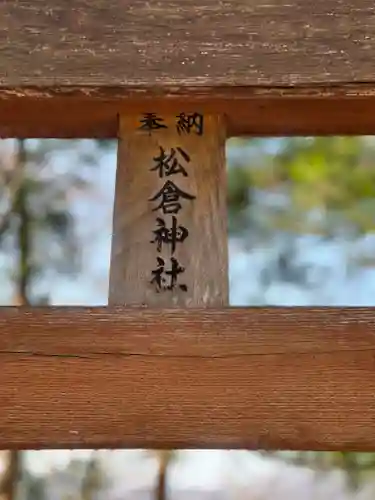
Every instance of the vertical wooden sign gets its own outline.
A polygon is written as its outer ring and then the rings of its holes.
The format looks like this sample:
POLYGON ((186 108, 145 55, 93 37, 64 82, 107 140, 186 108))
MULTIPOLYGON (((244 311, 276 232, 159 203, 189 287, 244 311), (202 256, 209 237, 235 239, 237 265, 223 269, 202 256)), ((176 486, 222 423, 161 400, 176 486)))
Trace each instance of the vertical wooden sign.
POLYGON ((194 113, 186 113, 182 110, 167 116, 151 113, 120 117, 119 138, 111 262, 109 304, 114 305, 142 305, 164 307, 215 306, 228 305, 227 224, 226 212, 225 131, 221 117, 194 113))

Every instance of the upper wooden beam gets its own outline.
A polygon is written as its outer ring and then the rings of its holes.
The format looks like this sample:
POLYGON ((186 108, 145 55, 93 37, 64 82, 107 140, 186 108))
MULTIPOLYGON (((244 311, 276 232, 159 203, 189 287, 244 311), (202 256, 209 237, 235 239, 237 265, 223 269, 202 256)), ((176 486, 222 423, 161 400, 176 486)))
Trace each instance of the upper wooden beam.
POLYGON ((374 310, 355 308, 238 308, 181 310, 108 308, 0 308, 0 448, 79 447, 223 448, 373 451, 375 446, 374 310))
POLYGON ((21 0, 3 0, 0 6, 0 49, 1 87, 5 89, 55 87, 76 87, 87 93, 94 93, 112 86, 141 92, 146 89, 164 92, 181 87, 271 87, 306 86, 355 83, 374 83, 373 56, 375 49, 375 8, 373 0, 316 0, 310 3, 303 0, 173 0, 162 1, 126 0, 75 0, 68 2, 61 0, 35 0, 28 2, 21 0))
POLYGON ((166 1, 120 0, 76 0, 69 2, 57 0, 25 2, 20 0, 4 0, 0 5, 0 137, 117 137, 117 115, 150 111, 170 113, 183 108, 207 114, 218 114, 226 117, 228 135, 293 135, 372 134, 375 130, 375 81, 372 62, 375 49, 375 6, 371 0, 317 0, 310 2, 303 0, 170 0, 166 1))

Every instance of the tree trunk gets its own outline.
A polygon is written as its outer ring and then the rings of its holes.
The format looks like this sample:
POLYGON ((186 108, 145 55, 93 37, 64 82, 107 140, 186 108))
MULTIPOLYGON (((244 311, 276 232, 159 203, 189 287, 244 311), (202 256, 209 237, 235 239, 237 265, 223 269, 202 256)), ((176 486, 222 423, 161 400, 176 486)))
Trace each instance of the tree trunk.
POLYGON ((31 274, 30 255, 31 251, 30 218, 30 214, 28 208, 28 199, 27 186, 25 181, 24 170, 26 159, 26 152, 24 140, 19 140, 18 159, 18 163, 17 167, 21 172, 22 179, 16 197, 14 205, 14 212, 18 219, 18 230, 17 239, 19 256, 18 263, 18 274, 16 286, 16 297, 17 305, 21 306, 30 305, 31 301, 29 293, 29 288, 32 277, 31 274))
POLYGON ((156 500, 167 500, 168 494, 167 496, 167 491, 168 481, 167 483, 168 475, 168 470, 171 462, 173 458, 173 451, 158 451, 158 462, 159 462, 157 479, 156 492, 156 500))
POLYGON ((21 460, 20 453, 14 450, 8 451, 8 461, 6 469, 0 483, 0 500, 15 500, 17 491, 17 484, 19 477, 19 472, 21 468, 21 460))

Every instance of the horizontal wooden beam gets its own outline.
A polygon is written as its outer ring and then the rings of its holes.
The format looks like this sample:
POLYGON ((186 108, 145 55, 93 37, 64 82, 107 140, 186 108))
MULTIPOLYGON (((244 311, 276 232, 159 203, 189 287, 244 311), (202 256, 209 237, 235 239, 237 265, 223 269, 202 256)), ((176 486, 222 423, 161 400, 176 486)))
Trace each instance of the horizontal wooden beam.
POLYGON ((141 97, 137 93, 129 95, 118 90, 113 92, 112 97, 95 97, 95 93, 87 97, 73 93, 49 92, 32 94, 28 96, 13 94, 2 99, 0 90, 0 137, 5 138, 116 138, 118 133, 118 116, 148 112, 154 112, 164 115, 183 112, 199 112, 205 114, 217 114, 225 117, 228 137, 235 136, 260 136, 371 135, 375 133, 375 89, 362 91, 360 85, 355 89, 315 89, 315 92, 298 89, 281 90, 276 88, 268 95, 266 90, 229 88, 215 95, 208 89, 197 94, 184 94, 178 93, 166 96, 155 95, 151 92, 146 93, 141 97))
POLYGON ((1 308, 0 313, 0 448, 120 447, 183 448, 223 448, 374 451, 375 447, 375 313, 374 309, 348 308, 234 308, 201 310, 105 308, 1 308))
POLYGON ((0 49, 1 87, 8 88, 65 86, 143 88, 254 86, 274 87, 318 84, 357 83, 374 83, 373 56, 375 49, 375 6, 372 0, 317 0, 310 2, 303 0, 187 0, 148 1, 138 0, 75 0, 71 3, 60 0, 34 0, 30 3, 20 0, 2 0, 0 7, 0 49))
POLYGON ((372 62, 375 49, 375 4, 369 0, 317 0, 313 2, 302 0, 185 0, 152 1, 130 0, 76 0, 72 3, 59 0, 25 2, 18 0, 4 0, 0 5, 0 137, 110 138, 117 136, 117 118, 119 114, 155 111, 167 114, 177 109, 196 110, 209 114, 224 114, 228 120, 228 136, 245 135, 269 136, 296 135, 373 134, 375 129, 375 81, 372 62))

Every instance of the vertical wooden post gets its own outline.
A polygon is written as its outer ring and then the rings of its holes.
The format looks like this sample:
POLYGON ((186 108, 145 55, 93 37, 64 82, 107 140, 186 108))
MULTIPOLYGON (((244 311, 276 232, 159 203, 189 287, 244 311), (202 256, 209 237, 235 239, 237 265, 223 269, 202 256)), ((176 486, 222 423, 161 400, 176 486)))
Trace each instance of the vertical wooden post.
MULTIPOLYGON (((120 117, 118 157, 114 211, 109 300, 109 305, 186 306, 219 306, 228 304, 227 232, 225 166, 225 132, 221 118, 215 116, 187 115, 179 113, 175 115, 160 117, 153 115, 120 117)), ((160 456, 156 491, 158 500, 166 498, 168 460, 162 452, 160 456)))
POLYGON ((225 135, 224 124, 220 117, 185 113, 180 109, 175 114, 166 116, 151 113, 120 117, 117 176, 116 184, 109 294, 109 305, 144 305, 158 307, 194 307, 228 305, 227 226, 226 210, 225 135))

